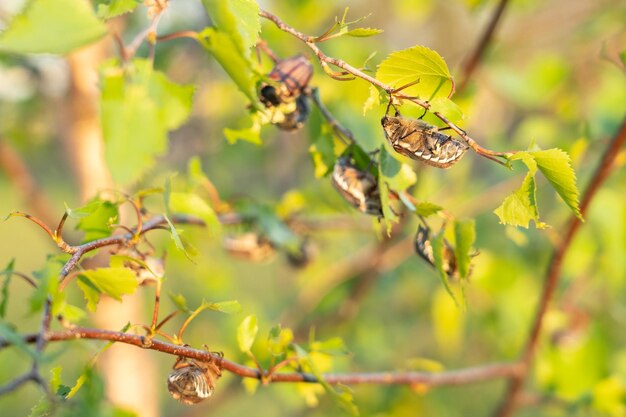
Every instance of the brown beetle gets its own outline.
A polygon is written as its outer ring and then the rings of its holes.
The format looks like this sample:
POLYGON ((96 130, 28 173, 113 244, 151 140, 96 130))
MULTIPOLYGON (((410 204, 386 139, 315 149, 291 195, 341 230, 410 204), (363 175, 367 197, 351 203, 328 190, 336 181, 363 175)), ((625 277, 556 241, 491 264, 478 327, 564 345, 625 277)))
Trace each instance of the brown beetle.
MULTIPOLYGON (((428 228, 420 225, 416 234, 414 242, 415 244, 415 249, 418 255, 428 262, 431 266, 435 267, 435 261, 433 253, 433 249, 429 237, 430 232, 428 228)), ((453 249, 447 240, 444 240, 443 259, 442 258, 443 264, 442 266, 443 270, 447 275, 452 276, 457 272, 456 265, 456 258, 453 249)))
POLYGON ((381 120, 386 138, 396 152, 408 157, 439 168, 448 168, 459 161, 469 148, 466 143, 439 132, 437 127, 419 119, 408 119, 399 115, 391 116, 386 114, 381 120))
POLYGON ((313 68, 308 59, 300 55, 278 61, 268 76, 270 83, 263 83, 259 91, 259 98, 266 108, 273 108, 277 110, 272 117, 272 123, 284 130, 292 131, 301 128, 308 117, 310 112, 310 106, 307 100, 307 86, 313 74, 313 68))
POLYGON ((208 362, 198 361, 183 357, 179 357, 175 363, 172 371, 168 377, 168 391, 173 398, 183 403, 190 405, 196 404, 208 398, 213 394, 216 382, 221 376, 221 364, 219 360, 212 359, 208 362))
POLYGON ((340 193, 349 203, 360 211, 367 214, 378 216, 382 216, 382 206, 376 177, 369 172, 360 170, 351 162, 349 157, 339 157, 335 163, 332 175, 332 182, 335 187, 340 193))

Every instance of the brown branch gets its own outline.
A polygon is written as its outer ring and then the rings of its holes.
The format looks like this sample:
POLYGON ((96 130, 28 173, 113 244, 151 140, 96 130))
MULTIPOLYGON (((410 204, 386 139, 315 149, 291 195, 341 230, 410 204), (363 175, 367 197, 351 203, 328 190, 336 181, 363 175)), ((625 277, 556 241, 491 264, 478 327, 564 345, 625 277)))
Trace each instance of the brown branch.
MULTIPOLYGON (((421 384, 433 387, 439 386, 460 385, 515 376, 520 373, 520 365, 515 363, 495 363, 474 367, 437 373, 419 372, 390 372, 327 374, 323 375, 324 380, 330 384, 402 384, 406 385, 421 384)), ((172 355, 181 356, 202 361, 221 361, 223 369, 242 377, 261 379, 262 375, 259 369, 249 367, 224 359, 218 354, 207 351, 146 338, 143 336, 114 331, 89 328, 76 328, 68 330, 49 332, 46 336, 46 341, 51 342, 81 339, 102 340, 127 344, 172 355)), ((320 381, 312 374, 296 372, 286 373, 273 373, 269 375, 265 374, 264 381, 268 383, 287 382, 302 382, 315 383, 320 381)), ((24 342, 33 343, 38 339, 36 334, 24 336, 24 342)), ((10 343, 0 340, 0 349, 7 347, 10 343)))
POLYGON ((462 79, 457 90, 457 94, 460 94, 466 87, 481 59, 490 43, 493 38, 495 31, 508 4, 509 0, 500 0, 500 1, 493 13, 490 20, 472 54, 466 62, 464 66, 462 79))
MULTIPOLYGON (((498 417, 507 417, 512 415, 516 409, 525 378, 529 371, 537 348, 545 316, 550 302, 554 298, 554 293, 560 278, 562 263, 574 237, 582 224, 581 220, 577 216, 572 216, 565 230, 564 236, 559 245, 554 251, 546 272, 546 276, 543 290, 528 339, 521 358, 522 372, 512 378, 503 400, 494 415, 498 417)), ((584 216, 593 198, 612 170, 615 159, 626 142, 626 118, 621 127, 607 147, 583 196, 580 206, 580 212, 584 216)))
MULTIPOLYGON (((329 71, 328 64, 342 69, 346 72, 364 80, 399 99, 408 100, 428 110, 432 106, 426 101, 400 93, 399 89, 385 84, 342 60, 328 56, 322 52, 315 42, 317 38, 303 34, 285 23, 278 17, 262 9, 259 13, 260 16, 271 21, 281 30, 292 35, 306 44, 315 54, 319 60, 325 72, 329 71)), ((496 158, 499 157, 506 159, 506 153, 491 151, 482 147, 464 131, 446 118, 445 116, 438 112, 432 113, 441 120, 444 124, 448 126, 467 141, 470 146, 479 155, 503 165, 508 165, 496 158)))

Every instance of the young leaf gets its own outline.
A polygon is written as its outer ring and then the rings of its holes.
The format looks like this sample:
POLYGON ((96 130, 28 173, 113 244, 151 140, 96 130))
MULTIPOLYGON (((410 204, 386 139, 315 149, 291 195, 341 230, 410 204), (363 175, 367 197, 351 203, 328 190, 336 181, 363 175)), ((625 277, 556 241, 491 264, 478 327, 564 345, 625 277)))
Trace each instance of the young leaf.
POLYGON ((30 0, 22 13, 13 18, 4 32, 0 33, 0 51, 16 53, 39 53, 64 54, 85 45, 94 42, 106 34, 106 27, 94 14, 89 3, 82 0, 30 0))
POLYGON ((249 99, 253 107, 260 109, 262 106, 258 99, 251 65, 248 59, 243 56, 229 35, 214 28, 207 28, 200 33, 199 40, 206 50, 212 54, 236 85, 249 99))
POLYGON ((238 129, 223 128, 224 135, 230 144, 234 144, 238 141, 246 141, 258 145, 262 144, 260 133, 260 128, 253 127, 238 129))
POLYGON ((185 245, 182 240, 179 232, 171 221, 164 213, 164 217, 170 229, 170 237, 174 242, 177 249, 183 252, 186 257, 190 260, 192 260, 192 250, 185 245))
POLYGON ((579 193, 576 184, 576 176, 571 164, 571 160, 568 154, 560 149, 555 148, 541 151, 530 152, 540 170, 553 187, 579 219, 583 220, 582 216, 579 209, 579 193))
POLYGON ((278 356, 284 353, 287 349, 293 340, 294 335, 291 329, 287 328, 283 329, 279 323, 271 329, 269 333, 268 338, 267 344, 269 352, 274 356, 278 356))
POLYGON ((120 67, 111 66, 104 70, 101 82, 103 86, 101 100, 103 133, 105 144, 105 156, 114 179, 119 185, 127 185, 135 182, 149 169, 155 164, 155 158, 167 151, 167 132, 180 126, 190 114, 194 87, 178 85, 168 80, 164 74, 152 69, 150 61, 137 59, 126 73, 120 67))
POLYGON ((253 344, 257 334, 258 328, 257 319, 255 315, 249 315, 241 322, 238 328, 237 335, 237 339, 240 350, 245 353, 249 352, 253 344))
POLYGON ((520 188, 507 197, 499 207, 493 211, 499 218, 501 224, 506 224, 528 228, 530 220, 534 221, 537 228, 544 228, 548 225, 539 220, 538 208, 536 202, 536 188, 534 175, 529 172, 524 179, 520 188))
POLYGON ((204 221, 207 230, 211 236, 216 236, 219 232, 221 228, 221 224, 215 212, 208 203, 197 194, 190 193, 172 192, 169 197, 169 210, 173 213, 195 215, 204 221))
POLYGON ((467 278, 470 268, 470 262, 471 258, 470 253, 476 236, 475 229, 475 221, 472 219, 469 220, 461 221, 455 221, 454 223, 455 245, 454 250, 457 267, 461 279, 467 278))
POLYGON ((375 28, 356 28, 346 32, 345 35, 355 37, 368 37, 376 35, 381 33, 385 31, 375 28))
POLYGON ((98 4, 97 13, 98 17, 102 19, 107 20, 117 16, 131 12, 138 6, 141 4, 141 0, 111 0, 106 4, 98 4))
POLYGON ((213 303, 208 303, 208 308, 214 311, 222 312, 228 314, 234 314, 239 313, 243 310, 239 302, 232 300, 234 301, 229 301, 213 303))
POLYGON ((442 210, 444 208, 440 206, 429 202, 419 202, 415 207, 416 214, 426 217, 433 215, 442 210))
POLYGON ((95 311, 95 306, 99 300, 100 294, 105 294, 119 301, 122 299, 122 295, 131 294, 135 291, 138 285, 135 273, 130 269, 119 267, 110 267, 83 271, 78 278, 79 286, 83 292, 88 303, 88 307, 91 311, 95 311))
POLYGON ((118 205, 112 202, 100 200, 96 198, 91 201, 85 206, 76 210, 67 209, 69 216, 80 216, 80 219, 76 226, 76 230, 81 230, 85 232, 82 242, 88 242, 111 235, 111 224, 117 220, 118 216, 118 205))
POLYGON ((414 46, 414 47, 391 53, 379 66, 376 75, 376 79, 395 88, 400 88, 410 83, 420 80, 415 84, 402 90, 403 94, 420 97, 425 100, 432 100, 438 97, 449 97, 454 90, 454 82, 447 66, 442 57, 434 51, 424 46, 414 46))
POLYGON ((169 296, 171 301, 172 301, 179 311, 186 313, 191 314, 191 310, 188 308, 186 299, 185 298, 182 294, 176 294, 170 293, 169 296))
POLYGON ((261 27, 259 13, 259 7, 255 0, 231 0, 227 1, 219 0, 201 0, 208 13, 215 27, 223 33, 228 34, 237 48, 246 58, 250 58, 250 51, 252 46, 256 45, 261 27))

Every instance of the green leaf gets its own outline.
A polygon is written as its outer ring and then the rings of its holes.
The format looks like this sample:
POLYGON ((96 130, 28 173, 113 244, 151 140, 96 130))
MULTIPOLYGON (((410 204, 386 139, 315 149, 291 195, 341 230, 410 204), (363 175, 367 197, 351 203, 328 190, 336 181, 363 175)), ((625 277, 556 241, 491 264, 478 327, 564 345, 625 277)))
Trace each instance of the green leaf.
POLYGON ((499 207, 493 211, 499 218, 501 224, 506 224, 528 228, 530 220, 534 221, 537 228, 546 228, 547 225, 539 220, 538 208, 536 204, 536 188, 534 175, 529 172, 524 179, 520 188, 507 197, 499 207))
POLYGON ((152 69, 150 61, 137 59, 126 73, 117 66, 111 66, 103 71, 101 100, 103 133, 105 144, 105 156, 114 180, 121 185, 129 185, 139 180, 142 175, 155 164, 155 158, 167 151, 167 132, 177 128, 186 120, 190 112, 194 87, 178 85, 168 80, 164 74, 152 69))
POLYGON ((317 367, 314 362, 310 357, 303 358, 306 364, 307 364, 313 374, 322 386, 327 394, 333 399, 337 405, 350 415, 355 416, 359 416, 359 411, 356 405, 355 406, 352 393, 348 387, 341 385, 332 386, 325 381, 322 374, 317 367))
POLYGON ((420 202, 415 206, 416 212, 420 216, 427 217, 432 215, 444 209, 440 206, 429 202, 420 202))
POLYGON ((142 3, 140 0, 111 0, 106 4, 99 4, 97 10, 97 14, 99 18, 106 20, 110 19, 117 16, 131 12, 138 6, 142 3))
POLYGON ((9 296, 9 286, 14 269, 14 265, 15 259, 12 259, 8 264, 3 271, 0 271, 0 276, 5 276, 0 293, 0 318, 5 318, 6 312, 9 296))
POLYGON ((76 227, 77 230, 81 230, 85 232, 82 242, 87 242, 109 236, 111 233, 111 225, 117 220, 119 215, 117 204, 109 201, 105 201, 95 198, 85 206, 73 210, 66 207, 66 211, 70 217, 81 218, 76 227))
POLYGON ((229 301, 213 303, 208 303, 208 308, 214 311, 222 312, 228 314, 236 314, 241 312, 242 308, 239 302, 232 300, 234 301, 229 301))
POLYGON ((95 41, 104 36, 107 31, 105 26, 94 14, 89 3, 82 0, 31 0, 21 14, 17 15, 9 24, 7 29, 0 34, 0 51, 16 53, 41 53, 64 54, 95 41))
POLYGON ((178 214, 187 214, 196 216, 202 219, 210 236, 214 237, 221 231, 221 224, 215 212, 208 203, 197 194, 191 193, 171 192, 169 198, 169 208, 170 212, 178 214))
POLYGON ((241 53, 229 35, 213 28, 207 28, 199 34, 199 40, 206 50, 212 54, 236 85, 248 98, 254 108, 260 109, 262 106, 258 99, 255 84, 255 79, 250 61, 241 53))
POLYGON ((433 113, 438 112, 442 114, 453 123, 457 123, 463 119, 463 113, 459 106, 447 97, 437 97, 429 101, 430 107, 429 112, 433 113))
POLYGON ((59 292, 59 283, 58 276, 61 269, 68 256, 49 256, 46 261, 45 265, 40 270, 33 272, 33 276, 37 279, 37 287, 29 299, 30 305, 30 312, 36 312, 42 309, 48 297, 52 298, 54 312, 64 302, 63 298, 63 294, 59 292))
POLYGON ((121 302, 122 295, 133 294, 138 285, 137 279, 135 274, 131 269, 120 267, 110 267, 83 271, 78 277, 78 284, 83 292, 88 304, 88 309, 95 312, 95 307, 100 298, 100 294, 105 294, 121 302))
POLYGON ((407 49, 391 53, 379 66, 376 75, 376 79, 395 88, 400 88, 419 79, 419 82, 402 90, 403 95, 416 96, 424 100, 432 100, 438 97, 449 97, 454 89, 453 79, 445 62, 439 54, 425 46, 415 46, 407 49))
POLYGON ((392 190, 399 194, 415 183, 417 179, 415 172, 407 165, 401 163, 388 151, 385 146, 381 146, 379 170, 379 189, 380 193, 384 219, 387 226, 387 232, 389 235, 393 223, 399 222, 399 216, 392 210, 391 203, 390 193, 392 190))
POLYGON ((176 294, 170 293, 169 295, 170 299, 175 305, 179 311, 191 314, 191 310, 188 308, 186 298, 181 294, 176 294))
POLYGON ((237 129, 224 128, 223 131, 224 135, 229 143, 233 144, 239 141, 246 141, 258 145, 262 144, 260 133, 260 128, 254 127, 255 126, 247 128, 237 129))
POLYGON ((164 214, 164 217, 170 229, 170 237, 174 242, 177 249, 183 252, 186 257, 190 260, 192 260, 192 250, 184 244, 180 236, 179 232, 171 221, 168 216, 164 214))
POLYGON ((44 417, 52 415, 54 405, 50 399, 48 395, 44 395, 44 396, 40 398, 38 402, 32 407, 28 416, 29 417, 44 417))
POLYGON ((250 50, 252 46, 256 45, 261 27, 259 13, 259 7, 255 0, 201 0, 206 9, 215 27, 220 31, 229 35, 239 51, 246 57, 250 57, 250 50))
POLYGON ((538 168, 565 202, 579 219, 583 220, 579 207, 579 192, 576 185, 576 178, 575 173, 572 167, 571 160, 568 154, 560 149, 555 148, 541 151, 530 152, 536 163, 538 168))
POLYGON ((356 28, 351 30, 350 30, 345 33, 346 36, 359 37, 368 37, 376 35, 385 32, 381 29, 373 28, 356 28))
POLYGON ((258 328, 257 319, 255 315, 249 315, 242 321, 238 327, 237 334, 237 339, 240 350, 245 353, 249 352, 253 344, 255 339, 258 332, 258 328))
POLYGON ((287 328, 283 329, 279 323, 271 329, 269 333, 268 338, 267 344, 269 352, 274 356, 278 356, 284 353, 292 342, 294 337, 292 329, 287 328))
POLYGON ((458 271, 461 279, 467 278, 470 268, 470 264, 471 258, 470 253, 476 237, 475 228, 475 222, 473 218, 469 220, 459 221, 454 222, 455 245, 454 252, 458 271))

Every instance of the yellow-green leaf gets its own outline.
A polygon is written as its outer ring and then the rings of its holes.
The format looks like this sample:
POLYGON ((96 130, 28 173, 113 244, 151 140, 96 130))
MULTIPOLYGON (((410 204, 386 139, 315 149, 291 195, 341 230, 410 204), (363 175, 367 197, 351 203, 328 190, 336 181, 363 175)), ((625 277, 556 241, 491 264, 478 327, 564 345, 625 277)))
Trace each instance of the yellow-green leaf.
POLYGON ((443 58, 436 52, 424 46, 415 46, 407 49, 391 53, 379 66, 376 75, 376 79, 395 88, 400 88, 413 82, 417 83, 403 90, 402 93, 411 96, 416 96, 425 100, 432 100, 438 97, 449 97, 454 89, 453 79, 443 58))
POLYGON ((89 2, 82 0, 31 0, 20 14, 14 17, 5 31, 0 34, 0 51, 16 53, 39 53, 64 54, 95 41, 99 39, 106 34, 106 27, 94 14, 89 2))
POLYGON ((253 344, 257 334, 258 328, 257 319, 255 315, 249 315, 242 321, 238 327, 237 335, 237 339, 239 347, 242 352, 249 352, 253 344))

